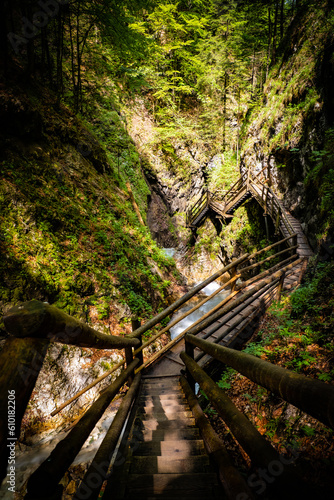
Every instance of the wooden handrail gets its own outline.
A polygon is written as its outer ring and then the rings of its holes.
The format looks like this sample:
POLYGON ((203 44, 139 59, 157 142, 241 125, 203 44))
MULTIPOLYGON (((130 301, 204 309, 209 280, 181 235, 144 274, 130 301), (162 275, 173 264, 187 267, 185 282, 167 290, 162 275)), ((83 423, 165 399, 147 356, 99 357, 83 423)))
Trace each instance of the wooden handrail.
POLYGON ((273 364, 269 362, 243 352, 238 351, 203 340, 188 333, 185 337, 186 341, 199 348, 214 358, 233 368, 254 382, 264 387, 272 392, 320 421, 334 430, 334 387, 319 380, 311 378, 273 364))
POLYGON ((121 404, 108 430, 80 484, 72 500, 82 500, 83 498, 91 500, 95 500, 98 498, 102 485, 108 474, 108 470, 113 454, 115 450, 125 422, 137 393, 141 379, 141 375, 137 374, 134 379, 121 404), (92 482, 91 479, 98 472, 101 480, 92 482), (86 496, 88 491, 90 491, 89 497, 86 496))
POLYGON ((241 277, 241 274, 238 274, 231 279, 216 290, 210 295, 201 301, 189 310, 171 322, 164 328, 158 333, 152 337, 138 348, 134 351, 134 355, 136 355, 141 351, 159 338, 165 333, 178 323, 194 312, 207 302, 213 298, 219 293, 230 286, 238 279, 241 277))
POLYGON ((75 426, 63 440, 59 442, 49 457, 38 468, 30 477, 27 484, 28 496, 40 498, 42 491, 43 498, 48 498, 58 488, 58 484, 80 450, 91 432, 102 415, 120 389, 126 382, 131 375, 138 364, 139 360, 135 359, 108 388, 104 390, 97 400, 91 406, 81 418, 75 426))
POLYGON ((239 258, 233 261, 229 265, 225 266, 188 292, 182 297, 175 302, 170 306, 140 327, 127 336, 129 338, 138 337, 149 330, 179 308, 206 286, 227 272, 234 267, 240 264, 248 258, 248 254, 244 254, 239 258))
POLYGON ((226 450, 223 440, 216 434, 200 406, 196 397, 186 378, 181 375, 180 383, 195 419, 196 424, 199 428, 210 458, 217 463, 218 467, 219 476, 224 488, 228 500, 232 500, 244 498, 248 500, 253 500, 254 497, 248 485, 238 470, 234 467, 226 450))
POLYGON ((102 349, 120 349, 126 347, 135 347, 139 345, 138 339, 103 334, 92 328, 86 324, 70 316, 54 306, 49 305, 48 303, 33 300, 16 306, 9 310, 4 319, 5 328, 13 336, 22 338, 26 337, 41 338, 47 339, 56 342, 83 347, 92 347, 102 349))
MULTIPOLYGON (((182 352, 180 356, 186 367, 187 373, 196 381, 220 416, 229 428, 236 439, 255 465, 262 467, 266 471, 270 465, 276 463, 280 464, 280 457, 278 453, 275 449, 239 409, 235 405, 231 399, 227 396, 226 392, 217 385, 210 377, 186 352, 182 352)), ((277 500, 284 497, 291 500, 301 494, 303 498, 308 488, 303 482, 294 468, 291 464, 286 464, 281 469, 280 474, 275 476, 275 484, 267 483, 268 489, 272 488, 270 492, 270 498, 274 498, 277 500)), ((241 498, 250 498, 244 495, 243 493, 241 498)))

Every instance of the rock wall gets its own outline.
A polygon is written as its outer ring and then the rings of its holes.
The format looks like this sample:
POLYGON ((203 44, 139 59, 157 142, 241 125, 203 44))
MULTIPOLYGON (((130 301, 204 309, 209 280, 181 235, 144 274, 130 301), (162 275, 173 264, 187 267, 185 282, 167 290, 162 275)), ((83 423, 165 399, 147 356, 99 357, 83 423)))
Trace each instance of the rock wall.
POLYGON ((320 2, 318 6, 313 5, 299 14, 293 22, 281 48, 282 54, 281 59, 272 70, 264 89, 264 97, 260 107, 250 114, 250 118, 243 131, 243 151, 241 157, 241 171, 251 168, 253 173, 259 172, 263 167, 267 167, 266 175, 274 190, 283 200, 286 207, 296 217, 302 221, 304 230, 315 250, 318 244, 316 234, 319 228, 321 208, 321 201, 318 190, 308 180, 312 171, 319 166, 319 156, 325 148, 325 133, 333 124, 333 109, 334 65, 333 61, 334 47, 333 29, 330 27, 329 2, 320 2))

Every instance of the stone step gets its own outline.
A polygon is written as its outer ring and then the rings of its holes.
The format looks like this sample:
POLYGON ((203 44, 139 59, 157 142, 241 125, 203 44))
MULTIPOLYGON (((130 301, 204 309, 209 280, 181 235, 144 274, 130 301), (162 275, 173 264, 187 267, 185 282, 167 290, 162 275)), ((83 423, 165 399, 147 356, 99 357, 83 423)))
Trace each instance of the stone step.
POLYGON ((130 472, 132 474, 165 474, 196 473, 204 473, 210 471, 210 466, 208 456, 197 456, 176 458, 173 456, 133 456, 131 461, 130 472))
POLYGON ((156 440, 149 442, 141 442, 134 452, 134 455, 147 456, 166 456, 178 458, 183 458, 205 454, 205 449, 203 441, 201 439, 195 440, 170 440, 172 439, 164 441, 156 440))

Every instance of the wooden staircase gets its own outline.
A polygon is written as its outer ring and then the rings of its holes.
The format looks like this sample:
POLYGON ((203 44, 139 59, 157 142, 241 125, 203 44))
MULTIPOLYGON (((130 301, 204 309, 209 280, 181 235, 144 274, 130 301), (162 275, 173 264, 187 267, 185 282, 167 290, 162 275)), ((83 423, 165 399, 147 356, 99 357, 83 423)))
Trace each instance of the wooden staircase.
POLYGON ((115 467, 104 494, 103 498, 107 500, 153 500, 157 498, 165 500, 191 499, 198 500, 224 499, 223 492, 218 483, 217 475, 212 467, 193 417, 180 385, 178 376, 158 377, 147 375, 143 380, 139 397, 130 417, 131 424, 130 437, 122 448, 121 455, 125 455, 126 459, 119 467, 115 467))

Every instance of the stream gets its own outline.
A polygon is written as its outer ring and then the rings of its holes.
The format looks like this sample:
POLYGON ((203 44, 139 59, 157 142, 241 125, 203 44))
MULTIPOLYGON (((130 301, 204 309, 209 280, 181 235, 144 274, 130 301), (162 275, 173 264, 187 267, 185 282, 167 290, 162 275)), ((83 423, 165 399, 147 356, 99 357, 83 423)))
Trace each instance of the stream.
MULTIPOLYGON (((176 337, 183 331, 190 326, 223 300, 229 293, 228 291, 224 290, 208 301, 199 308, 170 329, 171 338, 172 340, 176 337)), ((190 300, 185 306, 181 308, 172 316, 171 321, 173 321, 191 309, 203 299, 203 297, 200 298, 196 297, 190 300)), ((214 281, 202 289, 200 293, 209 296, 221 286, 218 282, 214 281)), ((174 257, 176 250, 175 248, 164 248, 163 250, 167 256, 174 257)), ((198 283, 194 283, 193 286, 199 285, 198 283)))

